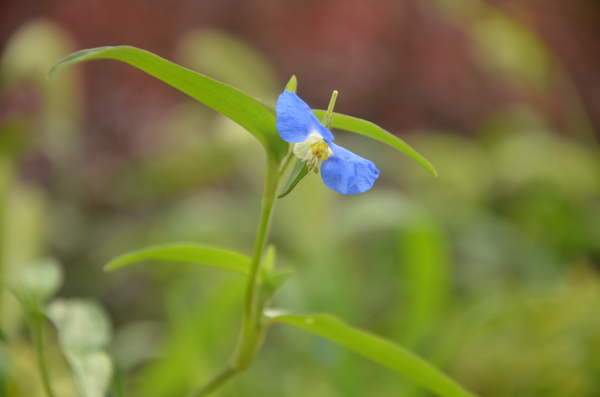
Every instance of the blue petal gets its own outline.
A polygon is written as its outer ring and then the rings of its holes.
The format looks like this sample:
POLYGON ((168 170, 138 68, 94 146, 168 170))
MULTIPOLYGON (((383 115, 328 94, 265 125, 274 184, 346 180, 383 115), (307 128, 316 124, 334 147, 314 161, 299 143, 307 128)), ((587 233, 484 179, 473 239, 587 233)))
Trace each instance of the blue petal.
POLYGON ((321 166, 321 172, 323 181, 327 187, 337 192, 348 195, 365 192, 371 188, 381 172, 376 167, 374 163, 359 156, 343 148, 332 143, 328 142, 330 148, 333 152, 329 159, 324 161, 321 166))
POLYGON ((280 95, 276 105, 277 114, 276 121, 276 127, 281 137, 286 141, 292 143, 297 143, 305 141, 312 132, 320 134, 326 140, 332 141, 334 138, 330 131, 325 128, 319 121, 313 113, 309 106, 294 93, 286 90, 280 95))

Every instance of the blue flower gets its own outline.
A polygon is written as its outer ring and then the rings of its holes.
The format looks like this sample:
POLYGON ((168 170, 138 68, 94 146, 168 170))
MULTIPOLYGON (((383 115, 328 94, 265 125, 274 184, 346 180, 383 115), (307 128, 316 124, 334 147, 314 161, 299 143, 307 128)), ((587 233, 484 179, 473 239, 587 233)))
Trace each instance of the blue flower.
POLYGON ((320 123, 307 104, 299 98, 296 94, 286 90, 279 97, 276 107, 277 112, 276 125, 280 136, 286 141, 294 144, 293 153, 317 173, 321 172, 322 179, 326 186, 332 190, 347 195, 365 192, 372 187, 380 172, 373 163, 333 143, 334 137, 330 131, 320 123))

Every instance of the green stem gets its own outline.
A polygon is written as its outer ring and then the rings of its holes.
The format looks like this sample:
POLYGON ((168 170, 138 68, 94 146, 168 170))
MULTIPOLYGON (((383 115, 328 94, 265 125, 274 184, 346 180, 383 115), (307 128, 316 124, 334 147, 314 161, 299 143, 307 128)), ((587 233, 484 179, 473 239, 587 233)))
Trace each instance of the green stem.
POLYGON ((35 312, 31 313, 30 326, 38 359, 38 364, 42 379, 44 389, 48 397, 55 397, 51 387, 46 362, 43 338, 43 315, 37 311, 35 312))
POLYGON ((200 389, 188 395, 188 397, 202 397, 207 396, 211 393, 217 389, 230 378, 237 373, 232 367, 229 366, 220 372, 210 381, 200 389))
POLYGON ((265 245, 269 232, 271 215, 273 210, 276 198, 279 179, 278 168, 278 162, 268 157, 265 178, 265 182, 262 199, 262 209, 256 237, 255 241, 251 267, 246 288, 244 311, 244 320, 248 321, 257 316, 256 309, 256 292, 258 281, 259 270, 265 245))
POLYGON ((202 397, 207 396, 236 374, 246 369, 260 348, 265 330, 262 321, 262 307, 264 303, 259 299, 258 288, 260 280, 259 273, 265 246, 269 233, 271 218, 276 198, 280 175, 279 170, 279 162, 268 155, 262 199, 261 213, 256 236, 251 265, 245 292, 242 324, 238 344, 231 360, 231 364, 218 374, 214 378, 201 388, 189 395, 193 397, 202 397))

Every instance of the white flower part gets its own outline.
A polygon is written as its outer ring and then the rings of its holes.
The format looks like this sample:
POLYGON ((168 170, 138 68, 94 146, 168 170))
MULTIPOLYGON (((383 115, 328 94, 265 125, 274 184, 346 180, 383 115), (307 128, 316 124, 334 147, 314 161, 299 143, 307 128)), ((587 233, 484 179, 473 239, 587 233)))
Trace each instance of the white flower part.
POLYGON ((311 132, 305 141, 301 142, 295 144, 293 148, 293 153, 299 158, 303 161, 306 161, 312 154, 312 150, 310 145, 323 139, 321 135, 316 132, 311 132))
POLYGON ((312 131, 306 140, 295 144, 293 148, 293 152, 300 160, 305 162, 309 168, 314 169, 314 173, 318 173, 321 163, 333 155, 333 152, 329 146, 318 132, 312 131))

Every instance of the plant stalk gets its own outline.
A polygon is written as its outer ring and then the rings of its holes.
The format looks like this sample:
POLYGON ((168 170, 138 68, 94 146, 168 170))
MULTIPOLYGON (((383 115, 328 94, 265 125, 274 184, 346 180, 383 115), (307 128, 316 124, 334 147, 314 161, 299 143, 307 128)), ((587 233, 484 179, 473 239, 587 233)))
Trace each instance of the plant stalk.
POLYGON ((244 316, 246 320, 255 316, 256 304, 257 300, 256 295, 259 271, 266 242, 269 233, 271 217, 277 194, 277 190, 279 181, 278 162, 268 156, 265 177, 265 184, 263 190, 261 214, 254 246, 254 250, 247 284, 245 297, 244 316))
POLYGON ((242 324, 238 344, 229 365, 201 388, 191 393, 188 397, 202 397, 207 396, 220 387, 236 374, 246 369, 249 365, 261 346, 265 329, 261 320, 263 303, 259 297, 260 268, 266 243, 268 238, 273 210, 276 199, 278 186, 280 177, 278 161, 268 155, 265 176, 261 206, 261 213, 254 245, 252 260, 245 291, 242 324))
POLYGON ((188 395, 188 397, 200 397, 207 396, 211 393, 216 390, 230 378, 237 373, 232 367, 228 366, 220 372, 210 381, 206 384, 200 389, 193 392, 188 395))

